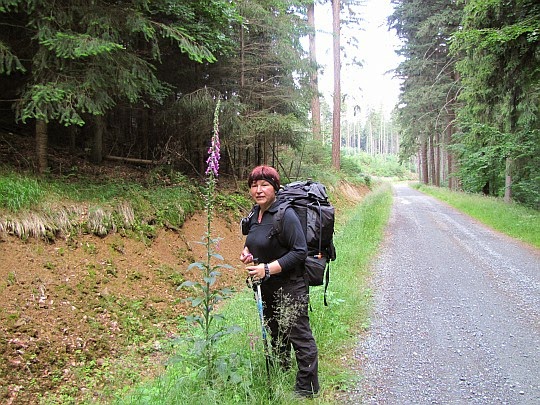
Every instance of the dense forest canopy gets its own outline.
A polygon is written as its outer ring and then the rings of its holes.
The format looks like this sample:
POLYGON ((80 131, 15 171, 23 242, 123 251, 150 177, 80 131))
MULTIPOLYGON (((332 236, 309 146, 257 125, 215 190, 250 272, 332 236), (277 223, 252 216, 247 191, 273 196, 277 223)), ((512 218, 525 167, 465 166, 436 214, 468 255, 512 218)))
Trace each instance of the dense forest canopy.
MULTIPOLYGON (((283 147, 301 150, 306 141, 334 142, 349 153, 400 154, 402 159, 417 159, 421 182, 512 198, 536 208, 540 207, 539 75, 540 5, 535 0, 392 0, 395 9, 388 23, 401 39, 403 61, 395 70, 402 83, 400 101, 391 124, 376 111, 366 112, 366 122, 344 122, 337 137, 331 135, 332 112, 323 103, 315 136, 311 133, 317 65, 301 42, 317 30, 317 21, 308 21, 308 11, 331 0, 235 0, 76 1, 0 0, 0 123, 3 129, 36 137, 36 170, 53 170, 47 161, 47 147, 64 147, 99 164, 103 158, 118 157, 171 164, 175 169, 201 175, 204 168, 217 97, 223 101, 220 117, 224 173, 243 178, 250 167, 263 162, 279 166, 283 147)), ((340 1, 341 23, 362 29, 362 19, 350 11, 359 5, 357 0, 340 1)), ((352 108, 344 96, 342 109, 352 108)))
POLYGON ((2 96, 2 126, 8 130, 16 125, 36 134, 38 149, 41 137, 46 151, 47 142, 88 152, 93 161, 98 163, 107 155, 172 162, 181 170, 202 173, 213 121, 211 117, 217 97, 223 98, 222 133, 227 159, 223 170, 241 175, 243 168, 271 158, 276 143, 297 146, 305 133, 308 105, 305 86, 309 63, 299 39, 307 34, 304 4, 297 1, 231 1, 226 0, 182 1, 58 1, 0 1, 0 65, 2 96))
POLYGON ((396 71, 403 81, 398 118, 402 139, 402 158, 417 154, 422 182, 438 185, 447 185, 451 188, 513 198, 538 209, 540 205, 540 4, 533 0, 474 0, 466 1, 444 0, 394 0, 395 11, 388 21, 405 43, 400 51, 406 58, 396 71))

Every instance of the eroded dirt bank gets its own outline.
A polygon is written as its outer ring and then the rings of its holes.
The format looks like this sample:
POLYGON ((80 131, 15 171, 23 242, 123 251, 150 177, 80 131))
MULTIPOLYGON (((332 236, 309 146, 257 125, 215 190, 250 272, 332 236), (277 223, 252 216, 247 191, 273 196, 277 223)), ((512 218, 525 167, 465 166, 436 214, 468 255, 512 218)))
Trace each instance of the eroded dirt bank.
MULTIPOLYGON (((0 403, 38 403, 39 396, 53 392, 66 398, 76 398, 90 390, 98 394, 107 382, 121 377, 114 373, 125 365, 126 359, 133 358, 130 369, 134 378, 140 373, 158 372, 160 361, 152 361, 161 356, 161 341, 178 333, 179 316, 187 313, 185 303, 186 291, 177 291, 177 286, 187 279, 196 279, 195 270, 188 272, 187 267, 191 262, 204 260, 204 251, 199 243, 205 231, 206 219, 203 215, 195 215, 177 232, 161 230, 151 242, 115 234, 103 238, 87 235, 79 235, 52 243, 31 239, 24 241, 6 234, 0 237, 0 362, 0 403), (86 378, 101 375, 98 386, 89 385, 86 378)), ((217 248, 227 263, 235 266, 243 243, 237 224, 228 219, 216 218, 213 224, 214 234, 223 238, 217 248)), ((219 283, 235 287, 242 286, 244 282, 244 272, 237 266, 231 270, 223 270, 219 283)))

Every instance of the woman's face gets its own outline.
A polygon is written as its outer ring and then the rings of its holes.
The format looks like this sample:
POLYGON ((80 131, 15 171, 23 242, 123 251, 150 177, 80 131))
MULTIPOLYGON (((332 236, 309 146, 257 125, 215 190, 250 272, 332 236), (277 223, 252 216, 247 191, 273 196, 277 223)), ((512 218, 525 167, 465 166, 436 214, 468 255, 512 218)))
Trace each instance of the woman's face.
POLYGON ((252 183, 250 188, 250 192, 251 196, 258 205, 265 209, 269 207, 274 201, 276 196, 274 187, 266 180, 262 179, 263 180, 257 180, 252 183))

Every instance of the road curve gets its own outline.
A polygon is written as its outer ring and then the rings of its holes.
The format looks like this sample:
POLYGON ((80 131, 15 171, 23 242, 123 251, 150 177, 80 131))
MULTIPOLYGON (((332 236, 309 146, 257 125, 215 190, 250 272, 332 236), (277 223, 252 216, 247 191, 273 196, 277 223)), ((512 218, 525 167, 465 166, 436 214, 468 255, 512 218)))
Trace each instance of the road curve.
POLYGON ((540 404, 540 251, 495 232, 433 198, 400 184, 394 186, 394 203, 383 248, 374 266, 373 292, 374 304, 369 333, 362 337, 355 355, 362 377, 358 387, 347 394, 346 403, 379 404, 540 404))

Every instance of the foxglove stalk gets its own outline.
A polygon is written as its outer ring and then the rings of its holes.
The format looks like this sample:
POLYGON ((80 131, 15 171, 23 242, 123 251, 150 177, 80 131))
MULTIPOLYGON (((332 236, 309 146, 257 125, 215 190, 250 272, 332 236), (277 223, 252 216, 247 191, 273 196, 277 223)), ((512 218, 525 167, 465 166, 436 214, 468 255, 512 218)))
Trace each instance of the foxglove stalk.
POLYGON ((212 238, 211 229, 216 193, 217 178, 219 173, 220 146, 219 133, 219 120, 220 100, 218 99, 214 115, 214 128, 210 146, 208 150, 207 168, 205 173, 207 177, 206 186, 204 194, 207 217, 207 228, 201 243, 205 245, 207 254, 205 261, 191 263, 187 270, 196 267, 202 270, 202 281, 186 281, 178 288, 193 287, 201 295, 188 298, 194 308, 199 308, 197 313, 186 318, 191 322, 198 325, 202 328, 203 336, 199 339, 195 339, 194 351, 202 355, 201 360, 205 362, 204 369, 207 383, 212 384, 219 369, 217 365, 220 364, 214 347, 219 337, 232 333, 233 329, 222 326, 216 326, 214 320, 223 317, 214 312, 220 301, 229 297, 231 293, 230 289, 224 288, 220 289, 215 287, 220 268, 232 268, 226 264, 215 264, 214 261, 224 259, 216 252, 220 238, 212 238))
POLYGON ((205 173, 207 176, 211 176, 218 177, 219 171, 220 150, 219 127, 219 116, 220 100, 218 100, 216 108, 216 112, 214 115, 214 122, 213 135, 211 141, 211 145, 208 150, 209 157, 206 162, 207 164, 207 169, 205 173))

